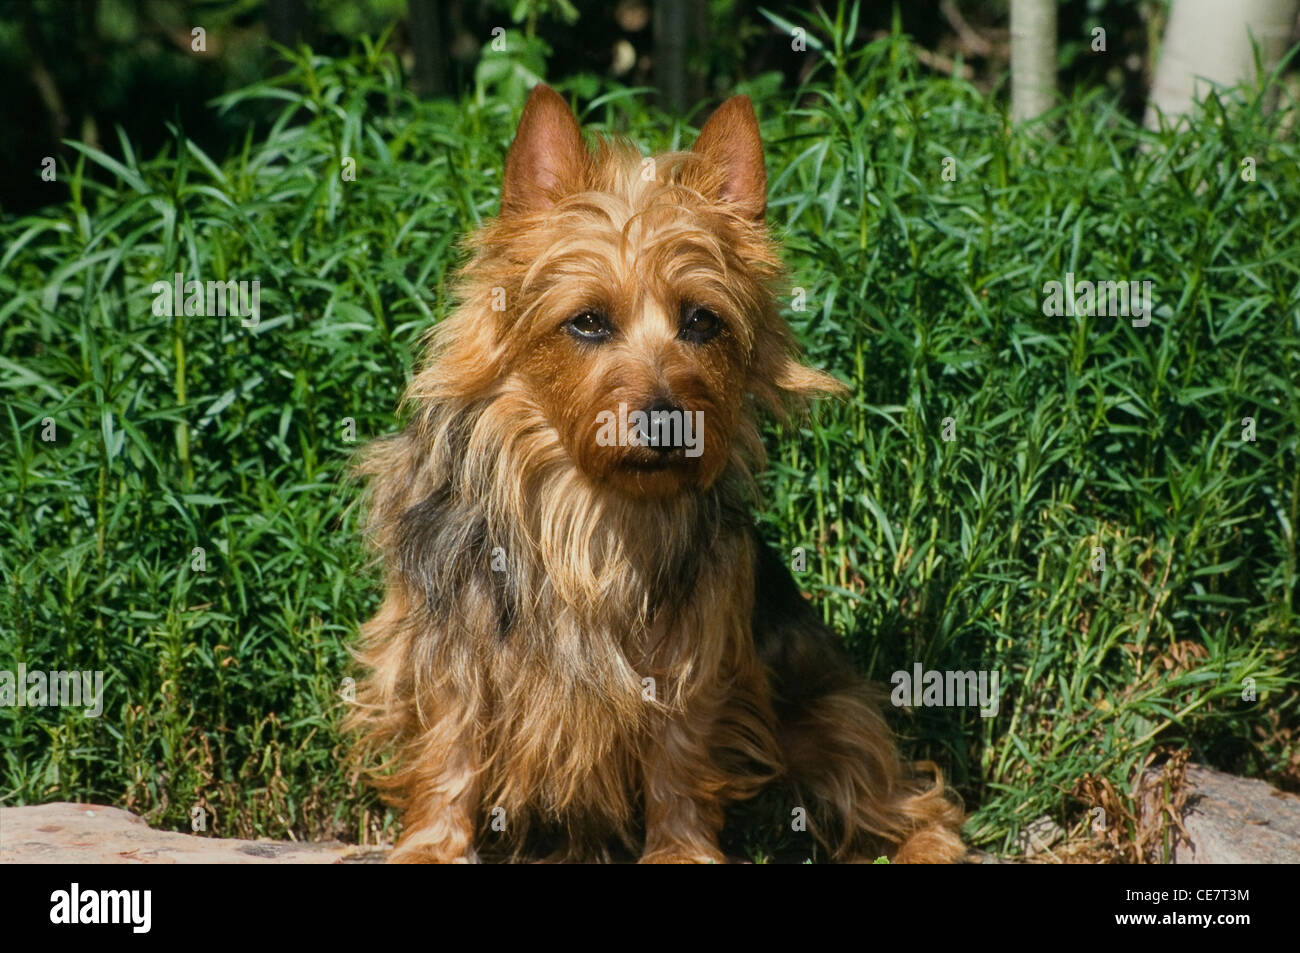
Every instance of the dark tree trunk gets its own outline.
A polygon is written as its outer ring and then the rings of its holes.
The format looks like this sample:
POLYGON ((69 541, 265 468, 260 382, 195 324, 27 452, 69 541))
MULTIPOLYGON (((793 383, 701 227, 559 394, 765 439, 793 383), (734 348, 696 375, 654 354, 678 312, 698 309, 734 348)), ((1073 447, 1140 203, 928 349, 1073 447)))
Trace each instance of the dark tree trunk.
POLYGON ((409 15, 409 37, 414 59, 414 88, 417 96, 428 99, 447 92, 448 54, 441 17, 440 3, 436 0, 408 0, 409 15))
POLYGON ((305 0, 267 0, 266 22, 269 37, 273 42, 292 49, 303 43, 311 43, 311 22, 305 0))
POLYGON ((684 113, 687 107, 687 33, 690 22, 690 6, 687 0, 659 0, 654 5, 654 48, 653 55, 655 83, 658 90, 661 105, 677 113, 684 113))

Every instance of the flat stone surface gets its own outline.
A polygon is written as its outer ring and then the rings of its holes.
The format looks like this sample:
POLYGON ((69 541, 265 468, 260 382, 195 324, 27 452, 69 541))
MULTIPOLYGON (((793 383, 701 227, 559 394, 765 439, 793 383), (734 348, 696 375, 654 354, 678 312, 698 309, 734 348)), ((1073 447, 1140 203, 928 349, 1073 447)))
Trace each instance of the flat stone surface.
MULTIPOLYGON (((252 841, 155 830, 130 812, 114 807, 60 802, 41 805, 0 809, 0 863, 130 864, 135 863, 257 863, 290 864, 377 863, 386 860, 388 847, 346 845, 337 842, 309 843, 264 840, 252 841)), ((1172 852, 1173 864, 1266 863, 1300 863, 1300 797, 1281 791, 1262 781, 1237 777, 1195 764, 1187 765, 1185 782, 1188 795, 1181 820, 1191 839, 1190 845, 1179 839, 1172 852)), ((1000 857, 977 853, 970 859, 986 863, 1004 862, 1000 857)))
POLYGON ((1177 864, 1293 864, 1300 863, 1300 797, 1280 791, 1264 781, 1237 777, 1195 764, 1188 764, 1186 779, 1191 792, 1184 809, 1183 824, 1191 838, 1191 846, 1181 841, 1173 848, 1172 861, 1177 864))
POLYGON ((0 863, 146 864, 321 864, 382 862, 387 854, 384 848, 345 845, 337 842, 307 843, 263 840, 251 841, 156 830, 128 811, 106 806, 57 802, 48 804, 0 809, 0 863))

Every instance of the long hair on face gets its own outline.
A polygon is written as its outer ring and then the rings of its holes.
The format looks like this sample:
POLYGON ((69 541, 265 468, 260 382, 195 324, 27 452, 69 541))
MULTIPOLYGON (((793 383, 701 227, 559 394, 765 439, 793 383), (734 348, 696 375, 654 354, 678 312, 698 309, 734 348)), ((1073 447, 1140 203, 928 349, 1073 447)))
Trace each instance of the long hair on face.
POLYGON ((375 779, 399 808, 416 809, 411 792, 434 783, 445 798, 472 793, 474 802, 505 808, 517 838, 534 818, 554 823, 574 814, 593 819, 578 835, 632 837, 637 744, 651 717, 680 710, 695 687, 746 661, 745 626, 707 638, 670 637, 671 632, 692 632, 699 599, 730 599, 743 620, 752 604, 752 542, 747 531, 755 470, 764 463, 759 416, 764 410, 782 418, 813 394, 843 389, 832 378, 802 365, 771 290, 782 269, 763 222, 729 197, 727 158, 708 150, 659 156, 649 177, 644 160, 629 144, 600 142, 597 151, 549 158, 561 171, 541 181, 542 201, 526 202, 513 182, 523 125, 507 166, 501 216, 468 238, 469 260, 458 274, 455 310, 427 334, 422 362, 402 401, 410 419, 404 430, 367 447, 357 471, 367 480, 365 530, 384 565, 386 596, 376 616, 363 627, 360 659, 367 669, 351 722, 365 733, 361 751, 389 753, 375 779), (601 448, 595 438, 597 412, 638 398, 650 385, 632 347, 576 357, 551 345, 557 325, 584 306, 632 309, 674 296, 707 299, 727 320, 727 344, 711 362, 661 361, 707 413, 702 454, 677 492, 623 492, 606 480, 619 448, 601 448), (648 705, 641 688, 648 670, 666 687, 648 705))

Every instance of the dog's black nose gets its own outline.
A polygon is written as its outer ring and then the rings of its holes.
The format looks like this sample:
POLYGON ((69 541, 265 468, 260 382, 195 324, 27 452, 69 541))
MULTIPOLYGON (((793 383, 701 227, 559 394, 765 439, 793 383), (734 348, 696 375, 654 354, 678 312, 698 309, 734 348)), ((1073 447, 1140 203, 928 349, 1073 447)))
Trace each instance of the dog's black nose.
POLYGON ((647 439, 647 446, 661 454, 668 454, 683 446, 683 410, 680 406, 665 398, 660 397, 642 409, 646 419, 647 439))

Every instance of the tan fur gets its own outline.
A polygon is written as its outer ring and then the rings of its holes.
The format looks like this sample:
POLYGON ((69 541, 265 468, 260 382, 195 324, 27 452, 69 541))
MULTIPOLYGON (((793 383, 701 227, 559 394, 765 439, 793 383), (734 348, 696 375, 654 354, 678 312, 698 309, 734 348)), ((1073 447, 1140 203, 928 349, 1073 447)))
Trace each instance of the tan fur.
MULTIPOLYGON (((771 294, 781 266, 762 220, 765 183, 757 126, 747 100, 730 100, 706 126, 693 152, 656 157, 650 171, 630 145, 603 143, 589 154, 568 108, 553 91, 539 86, 530 99, 507 164, 501 216, 470 238, 471 259, 459 277, 457 310, 430 333, 425 358, 404 399, 414 413, 406 431, 371 446, 360 469, 368 479, 368 533, 386 565, 387 591, 382 607, 362 631, 363 682, 353 723, 365 732, 361 751, 388 754, 375 779, 403 814, 405 830, 394 860, 467 861, 489 836, 518 851, 535 828, 564 838, 566 857, 603 857, 612 841, 643 848, 643 861, 718 861, 724 806, 786 776, 813 798, 815 831, 844 860, 894 844, 899 860, 946 860, 960 855, 959 810, 902 771, 880 712, 838 657, 817 670, 833 674, 833 688, 815 698, 792 700, 778 667, 759 656, 755 570, 761 558, 746 508, 754 502, 752 474, 764 461, 757 414, 784 415, 817 393, 842 392, 838 381, 803 365, 771 294), (624 403, 635 408, 664 395, 705 419, 701 456, 598 444, 597 416, 624 403), (616 333, 599 345, 579 338, 566 323, 583 312, 599 314, 616 333), (697 305, 720 317, 722 330, 705 342, 683 337, 697 305)), ((811 658, 829 634, 791 625, 781 651, 811 658)))

